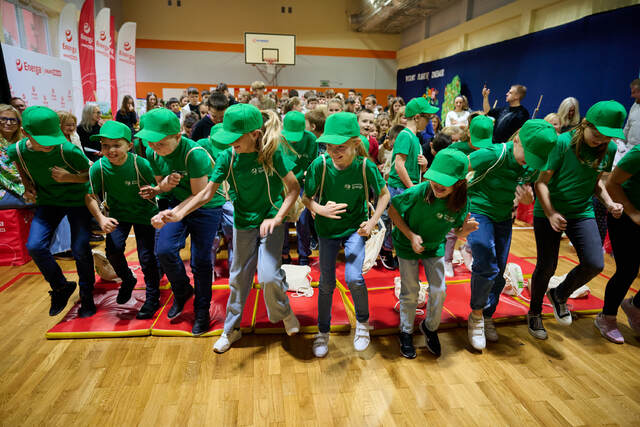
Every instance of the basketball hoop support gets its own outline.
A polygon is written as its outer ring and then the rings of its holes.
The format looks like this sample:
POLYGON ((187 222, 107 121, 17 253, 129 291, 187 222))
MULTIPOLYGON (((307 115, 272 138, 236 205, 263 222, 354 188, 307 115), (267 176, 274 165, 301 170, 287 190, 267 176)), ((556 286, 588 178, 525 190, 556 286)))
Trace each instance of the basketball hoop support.
POLYGON ((268 86, 277 86, 277 78, 280 71, 287 65, 281 65, 275 64, 271 61, 269 61, 265 64, 252 64, 259 72, 263 78, 267 83, 268 86))

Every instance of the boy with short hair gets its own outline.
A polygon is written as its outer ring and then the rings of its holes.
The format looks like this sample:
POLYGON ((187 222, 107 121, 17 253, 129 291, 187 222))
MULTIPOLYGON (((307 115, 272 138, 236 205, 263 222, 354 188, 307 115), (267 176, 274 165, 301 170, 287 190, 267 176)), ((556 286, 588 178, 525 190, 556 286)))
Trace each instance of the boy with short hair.
POLYGON ((195 124, 192 130, 191 138, 195 141, 206 138, 210 135, 211 129, 216 123, 221 123, 225 112, 229 105, 229 99, 223 94, 225 93, 215 92, 209 96, 206 104, 209 112, 199 121, 195 124))
POLYGON ((275 110, 277 104, 271 98, 265 95, 266 87, 264 82, 260 81, 254 81, 251 86, 251 91, 255 94, 255 98, 251 99, 249 103, 257 107, 261 110, 269 110, 267 109, 275 110))
POLYGON ((167 102, 167 108, 174 112, 179 119, 181 115, 181 109, 180 104, 178 99, 174 97, 171 97, 167 102))
POLYGON ((181 110, 181 122, 184 122, 187 114, 192 113, 196 114, 198 119, 200 119, 199 104, 199 92, 197 88, 193 87, 189 87, 187 90, 188 104, 184 106, 181 110))

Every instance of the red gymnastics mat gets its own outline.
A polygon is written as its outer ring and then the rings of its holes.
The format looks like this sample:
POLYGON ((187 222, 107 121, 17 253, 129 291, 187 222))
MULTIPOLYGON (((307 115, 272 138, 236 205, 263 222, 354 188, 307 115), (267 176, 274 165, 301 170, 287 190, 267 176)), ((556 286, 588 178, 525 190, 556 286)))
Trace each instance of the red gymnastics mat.
MULTIPOLYGON (((318 307, 317 303, 318 299, 318 287, 313 288, 314 294, 312 297, 297 296, 290 292, 288 293, 290 304, 301 325, 301 333, 318 333, 318 307)), ((349 319, 343 299, 341 291, 336 288, 333 294, 330 332, 347 332, 351 329, 349 319)), ((285 332, 283 323, 279 322, 274 324, 269 321, 265 303, 263 298, 259 298, 257 305, 254 327, 255 334, 280 334, 285 332)), ((313 285, 318 286, 315 282, 313 285)))
MULTIPOLYGON (((567 306, 570 311, 574 313, 585 314, 597 314, 602 310, 603 304, 603 300, 591 294, 591 291, 586 297, 580 298, 569 298, 567 301, 567 306)), ((543 301, 542 313, 543 317, 553 317, 553 307, 545 294, 543 301)), ((516 298, 519 301, 528 308, 529 307, 530 295, 529 291, 526 287, 523 291, 521 296, 516 298)))

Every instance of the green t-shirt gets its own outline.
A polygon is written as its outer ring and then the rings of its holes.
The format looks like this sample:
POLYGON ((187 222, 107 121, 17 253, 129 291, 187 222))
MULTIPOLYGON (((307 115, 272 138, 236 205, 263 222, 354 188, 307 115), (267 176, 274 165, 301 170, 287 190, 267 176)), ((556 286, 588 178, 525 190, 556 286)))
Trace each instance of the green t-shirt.
POLYGON ((629 179, 622 184, 624 192, 636 209, 640 209, 640 145, 637 145, 627 152, 617 165, 618 168, 632 175, 629 179))
POLYGON ((468 142, 464 141, 458 141, 451 144, 450 144, 448 148, 450 148, 458 150, 462 152, 468 156, 469 155, 476 150, 470 147, 468 142))
MULTIPOLYGON (((214 161, 215 162, 220 154, 225 151, 213 145, 210 137, 199 139, 196 143, 204 148, 211 156, 214 161)), ((235 197, 235 193, 233 189, 228 186, 228 184, 220 185, 216 193, 216 197, 220 196, 227 200, 233 200, 235 197)), ((232 149, 229 145, 228 150, 232 149)), ((215 169, 215 163, 214 166, 215 169)))
POLYGON ((236 154, 232 149, 223 151, 216 160, 216 166, 210 180, 219 184, 226 180, 235 191, 236 195, 234 202, 234 226, 238 229, 250 229, 259 227, 263 220, 269 218, 274 218, 283 202, 283 178, 296 166, 283 156, 280 150, 276 150, 273 156, 273 164, 275 171, 268 176, 268 183, 263 165, 258 162, 258 152, 236 154), (230 169, 232 155, 234 168, 230 169))
POLYGON ((285 157, 295 164, 293 171, 300 185, 303 186, 304 178, 304 174, 313 160, 318 156, 318 145, 314 134, 305 130, 302 139, 295 143, 287 141, 280 144, 280 148, 284 157, 285 157), (289 148, 293 148, 294 152, 289 148))
POLYGON ((537 171, 529 167, 520 165, 516 160, 513 153, 513 141, 496 145, 487 148, 476 150, 468 156, 476 179, 484 175, 482 179, 468 188, 468 196, 470 200, 470 212, 488 216, 493 222, 502 222, 510 219, 517 185, 532 182, 537 178, 537 171), (503 160, 499 160, 504 149, 504 155, 503 160))
POLYGON ((80 148, 69 142, 54 146, 52 150, 48 152, 35 151, 27 148, 27 137, 7 148, 7 154, 10 160, 17 164, 21 164, 15 147, 19 144, 20 152, 30 175, 34 181, 37 196, 36 205, 65 206, 85 206, 84 198, 88 188, 88 183, 58 183, 51 177, 51 171, 56 165, 72 173, 87 171, 89 167, 89 161, 80 148))
POLYGON ((469 209, 468 204, 458 212, 453 212, 448 209, 447 204, 448 198, 440 199, 435 197, 431 203, 427 203, 425 199, 430 186, 430 181, 425 181, 406 190, 402 193, 392 198, 391 203, 402 217, 412 231, 422 237, 425 250, 420 254, 414 253, 409 240, 397 227, 393 228, 392 235, 393 243, 398 257, 405 259, 420 259, 444 256, 446 234, 453 228, 459 228, 463 224, 469 209))
MULTIPOLYGON (((327 218, 316 214, 315 221, 315 227, 319 237, 335 239, 348 236, 357 231, 363 221, 367 220, 366 203, 363 172, 363 157, 356 156, 350 166, 343 170, 336 169, 329 155, 323 156, 326 160, 326 170, 322 194, 319 194, 318 204, 324 205, 329 201, 347 204, 346 212, 342 214, 339 220, 327 218)), ((305 193, 310 199, 320 190, 323 171, 323 160, 322 156, 314 160, 307 171, 305 183, 305 193)), ((366 161, 366 168, 367 185, 374 190, 375 195, 379 195, 385 183, 376 165, 370 161, 366 161)))
MULTIPOLYGON (((171 171, 166 163, 161 161, 154 162, 153 160, 155 155, 156 159, 160 158, 151 148, 146 145, 143 145, 145 152, 146 158, 150 163, 150 165, 155 176, 161 176, 163 177, 169 175, 171 171), (160 172, 159 175, 156 171, 160 172)), ((157 197, 158 200, 171 198, 171 193, 160 193, 157 197)), ((155 178, 154 183, 155 185, 155 178)))
POLYGON ((92 165, 89 172, 90 180, 89 193, 97 195, 101 201, 105 197, 109 210, 109 216, 123 222, 149 225, 151 217, 158 212, 158 208, 154 200, 146 200, 139 196, 139 188, 146 185, 155 185, 155 178, 149 162, 140 156, 129 153, 127 159, 122 166, 113 165, 106 157, 102 157, 92 165), (136 170, 134 163, 135 156, 139 174, 136 170))
POLYGON ((422 154, 422 149, 417 136, 410 130, 405 128, 397 135, 393 148, 391 166, 388 179, 389 186, 401 189, 407 188, 400 179, 395 168, 396 154, 402 154, 407 156, 405 163, 405 167, 412 183, 417 184, 420 179, 420 168, 418 164, 418 155, 422 154))
MULTIPOLYGON (((202 176, 210 177, 213 170, 210 154, 206 150, 195 142, 183 136, 180 142, 174 151, 168 155, 164 156, 160 156, 154 152, 152 156, 148 158, 155 176, 160 176, 164 177, 174 172, 178 172, 183 174, 179 184, 168 193, 181 202, 192 195, 190 179, 204 177, 202 176), (186 154, 190 152, 188 159, 186 154)), ((205 208, 215 208, 223 205, 226 200, 223 196, 216 194, 213 199, 203 206, 205 208)))
MULTIPOLYGON (((613 160, 618 147, 614 142, 610 141, 604 158, 597 168, 593 168, 597 153, 596 149, 589 147, 586 143, 582 144, 581 153, 582 161, 576 156, 575 149, 571 145, 571 139, 574 132, 570 131, 559 135, 556 145, 549 155, 547 163, 543 169, 555 171, 548 184, 551 203, 555 210, 568 219, 587 218, 595 218, 592 202, 592 198, 600 173, 611 171, 613 160)), ((534 217, 546 217, 538 199, 534 206, 534 217)))

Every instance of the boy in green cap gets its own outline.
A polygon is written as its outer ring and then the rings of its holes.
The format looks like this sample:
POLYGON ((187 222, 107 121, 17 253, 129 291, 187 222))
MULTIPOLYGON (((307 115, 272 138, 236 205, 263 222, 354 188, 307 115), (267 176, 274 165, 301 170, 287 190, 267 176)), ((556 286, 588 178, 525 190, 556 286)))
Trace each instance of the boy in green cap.
POLYGON ((223 332, 213 348, 216 353, 226 352, 242 335, 239 328, 246 301, 252 286, 256 270, 270 321, 274 323, 283 321, 286 333, 292 335, 300 331, 300 324, 292 310, 286 293, 288 286, 281 265, 281 253, 284 235, 283 220, 299 195, 299 187, 293 171, 294 164, 284 157, 279 147, 282 138, 280 117, 272 110, 262 112, 250 104, 235 104, 227 109, 223 122, 223 130, 214 135, 215 142, 232 146, 233 150, 225 150, 217 158, 214 172, 204 190, 169 211, 160 212, 152 221, 156 227, 164 229, 186 218, 214 197, 220 185, 227 179, 235 193, 234 204, 234 248, 229 283, 231 289, 223 332), (284 185, 288 190, 283 198, 284 185))
MULTIPOLYGON (((407 126, 396 138, 393 148, 391 164, 388 181, 390 196, 393 197, 401 193, 406 189, 418 184, 422 174, 427 170, 427 161, 422 152, 422 148, 417 134, 425 129, 431 118, 439 109, 433 106, 422 96, 409 101, 405 108, 405 116, 407 120, 407 126)), ((387 230, 388 234, 380 254, 381 260, 385 268, 392 270, 397 268, 393 258, 390 235, 391 230, 387 230)))
MULTIPOLYGON (((301 112, 295 111, 290 111, 284 116, 282 133, 284 138, 281 146, 282 154, 296 165, 293 171, 301 188, 304 188, 304 181, 305 173, 310 164, 318 155, 318 146, 315 135, 309 131, 305 130, 306 125, 305 116, 301 112)), ((298 242, 297 246, 299 259, 298 260, 298 265, 308 265, 311 252, 310 246, 312 218, 308 209, 304 209, 296 223, 296 233, 298 242)), ((285 233, 285 237, 282 252, 283 262, 290 262, 288 233, 285 233)), ((288 224, 285 229, 288 230, 288 224)))
POLYGON ((158 212, 155 199, 143 199, 140 194, 141 186, 156 182, 149 163, 146 159, 130 152, 132 146, 130 128, 124 124, 116 121, 107 121, 102 126, 99 134, 91 136, 92 141, 100 140, 102 157, 91 166, 89 173, 90 182, 89 193, 85 197, 85 202, 89 210, 107 236, 106 241, 106 255, 115 272, 122 280, 117 299, 117 304, 126 304, 129 300, 137 280, 129 268, 124 254, 129 233, 132 227, 135 232, 138 255, 146 286, 146 299, 136 317, 140 319, 147 319, 152 317, 160 306, 159 277, 158 264, 154 251, 155 241, 155 230, 150 224, 150 218, 158 212), (104 213, 100 210, 100 202, 106 208, 104 213))
POLYGON ((93 289, 95 278, 94 265, 89 244, 91 216, 84 205, 84 195, 87 191, 89 161, 79 148, 68 142, 61 131, 58 115, 52 110, 43 106, 34 106, 26 109, 22 117, 24 130, 28 137, 8 147, 7 152, 9 158, 16 164, 25 186, 25 199, 35 197, 37 206, 26 246, 30 255, 51 287, 51 304, 49 315, 54 316, 63 310, 76 287, 76 283, 68 281, 55 261, 49 249, 53 235, 62 218, 67 216, 71 227, 71 248, 76 264, 79 278, 81 305, 78 313, 80 317, 90 317, 96 311, 93 299, 93 289))
POLYGON ((613 201, 609 195, 601 178, 603 173, 610 172, 617 148, 612 138, 624 139, 623 126, 627 111, 617 101, 601 101, 591 107, 582 121, 574 130, 561 134, 553 151, 549 154, 548 161, 535 185, 537 197, 534 209, 534 228, 537 250, 537 262, 531 281, 531 301, 528 315, 529 331, 536 339, 547 339, 541 316, 543 298, 546 293, 553 306, 554 316, 560 325, 570 325, 573 321, 566 302, 571 293, 588 282, 604 269, 602 245, 595 218, 591 196, 597 196, 614 218, 620 218, 623 212, 623 205, 613 201), (556 269, 560 242, 563 231, 568 236, 578 255, 580 262, 555 289, 547 290, 549 281, 556 269))
POLYGON ((400 306, 400 330, 399 337, 401 354, 410 360, 416 357, 412 336, 420 288, 419 277, 419 264, 422 263, 429 284, 426 317, 419 326, 426 339, 427 347, 434 355, 440 356, 441 348, 437 332, 440 323, 446 292, 444 269, 444 239, 447 232, 454 227, 457 236, 465 237, 477 228, 478 223, 468 215, 467 186, 465 178, 468 171, 468 157, 456 149, 447 148, 437 153, 432 164, 423 177, 427 180, 392 198, 389 214, 395 226, 392 233, 394 246, 398 257, 401 277, 400 306))
MULTIPOLYGON (((212 275, 212 259, 211 252, 214 236, 218 229, 225 197, 218 195, 209 202, 180 221, 163 227, 157 237, 157 256, 164 272, 170 281, 174 298, 173 304, 167 314, 168 318, 173 319, 182 313, 185 303, 194 293, 179 252, 184 243, 187 234, 191 234, 191 268, 193 273, 195 289, 194 309, 195 317, 192 331, 193 335, 201 335, 209 330, 212 275)), ((159 185, 155 187, 144 187, 141 192, 144 197, 153 198, 159 192, 166 192, 170 193, 169 207, 174 206, 204 189, 213 170, 213 161, 207 151, 193 141, 181 135, 179 119, 168 109, 154 109, 143 116, 144 128, 135 135, 146 141, 153 152, 148 158, 156 180, 159 185)))
POLYGON ((389 202, 389 194, 384 181, 376 165, 369 160, 360 139, 360 129, 356 116, 348 112, 340 112, 329 116, 325 124, 325 131, 318 141, 327 144, 327 154, 314 160, 307 171, 303 202, 311 212, 316 213, 315 226, 319 240, 320 268, 318 303, 318 319, 319 331, 312 346, 315 357, 324 357, 328 351, 332 298, 336 283, 336 261, 339 250, 344 244, 345 260, 345 280, 353 297, 356 313, 356 325, 353 344, 356 351, 365 351, 370 341, 368 320, 369 316, 367 290, 362 271, 365 254, 365 238, 369 236, 389 202), (374 214, 369 217, 368 211, 369 186, 378 198, 374 214))
MULTIPOLYGON (((479 229, 467 238, 473 257, 470 305, 472 311, 468 319, 468 338, 473 348, 480 350, 485 349, 487 340, 494 342, 499 339, 492 318, 497 306, 501 292, 505 285, 504 273, 511 244, 512 222, 511 213, 516 193, 524 204, 533 202, 533 194, 531 188, 526 184, 536 179, 538 169, 543 167, 547 157, 556 144, 557 135, 552 125, 540 119, 526 121, 512 141, 475 151, 469 156, 471 168, 475 173, 469 184, 470 212, 479 224, 479 229)), ((472 125, 478 118, 472 120, 472 125)))

